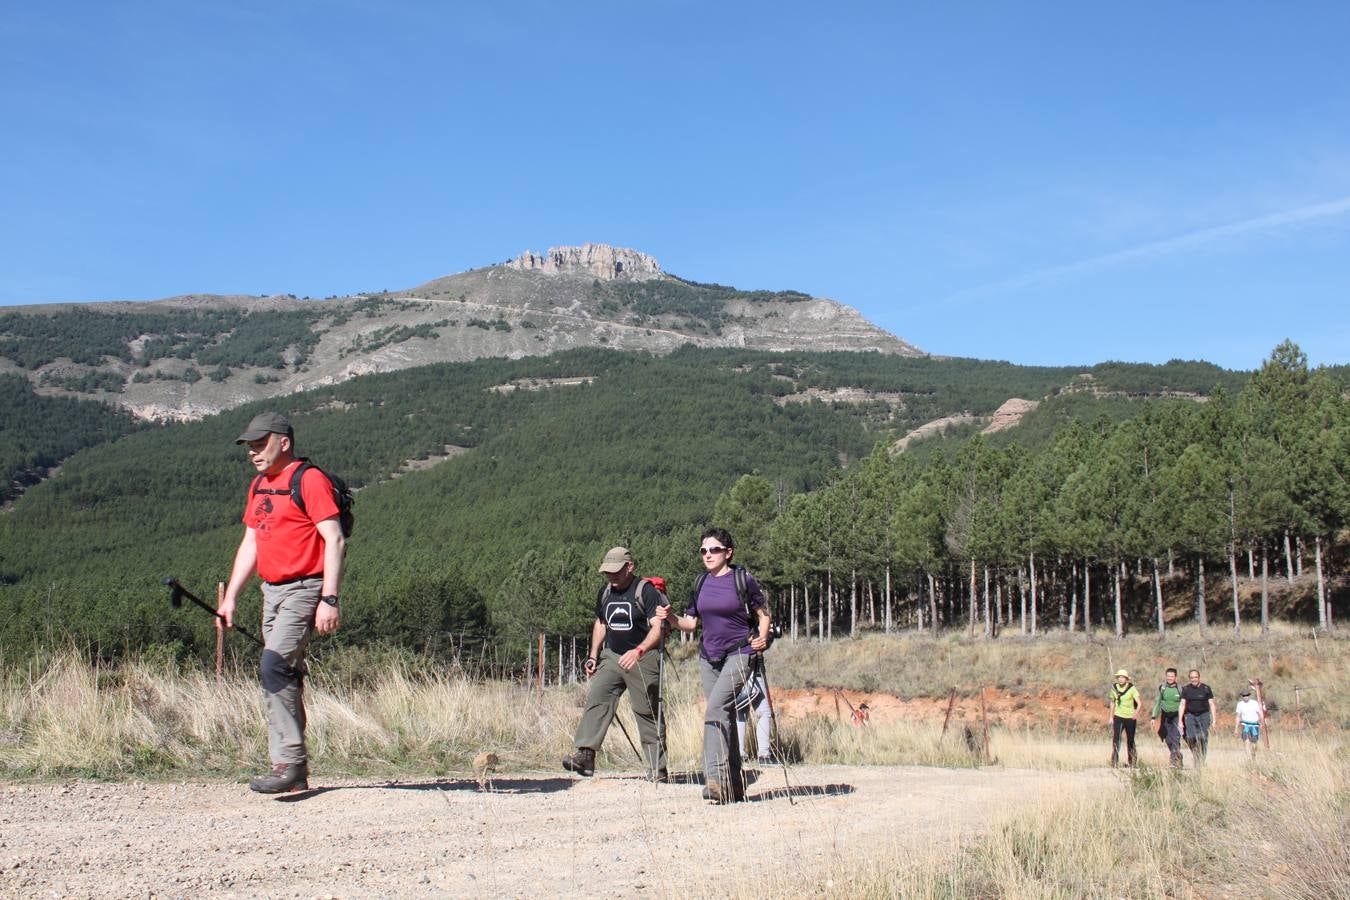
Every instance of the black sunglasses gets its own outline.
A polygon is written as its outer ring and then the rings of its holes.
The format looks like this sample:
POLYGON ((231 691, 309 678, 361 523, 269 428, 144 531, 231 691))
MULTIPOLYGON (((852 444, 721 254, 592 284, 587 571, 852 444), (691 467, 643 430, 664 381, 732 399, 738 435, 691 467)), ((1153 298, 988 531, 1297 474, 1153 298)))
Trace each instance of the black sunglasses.
POLYGON ((719 546, 713 547, 701 547, 699 551, 701 555, 708 555, 728 552, 728 548, 719 546))

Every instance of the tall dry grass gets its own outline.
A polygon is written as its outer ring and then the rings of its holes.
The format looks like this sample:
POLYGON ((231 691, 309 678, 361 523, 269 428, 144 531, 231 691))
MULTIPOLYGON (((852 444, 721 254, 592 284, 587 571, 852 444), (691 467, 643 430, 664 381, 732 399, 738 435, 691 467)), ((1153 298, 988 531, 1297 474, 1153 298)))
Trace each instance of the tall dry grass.
MULTIPOLYGON (((13 776, 54 777, 73 774, 104 778, 179 773, 231 776, 256 769, 265 758, 266 737, 260 690, 252 670, 231 670, 219 684, 212 673, 150 656, 101 670, 73 651, 11 666, 0 660, 0 772, 13 776)), ((569 749, 586 691, 585 684, 552 686, 539 693, 508 682, 476 682, 457 670, 396 657, 371 666, 365 656, 358 660, 327 659, 307 682, 310 748, 317 769, 355 775, 465 773, 473 756, 486 749, 496 752, 506 768, 552 769, 569 749)), ((987 753, 982 734, 967 734, 958 723, 944 736, 938 723, 885 718, 860 729, 830 717, 812 716, 781 727, 779 739, 790 760, 825 764, 971 766, 994 762, 1015 767, 1070 770, 1101 766, 1107 753, 1101 728, 1087 741, 1070 731, 990 729, 987 753)), ((703 704, 695 660, 687 657, 668 664, 665 686, 669 762, 676 771, 697 771, 701 766, 703 704)), ((620 730, 612 727, 600 758, 604 768, 633 770, 641 766, 620 730)), ((836 654, 876 653, 877 638, 834 648, 836 654)), ((635 740, 638 732, 625 702, 619 715, 635 740)), ((966 649, 982 658, 1003 651, 977 645, 966 649)), ((1140 737, 1146 759, 1152 746, 1146 729, 1140 737)))
POLYGON ((1238 897, 1315 898, 1350 897, 1350 763, 1344 743, 1322 737, 1292 741, 1279 755, 1268 755, 1249 765, 1238 752, 1218 755, 1203 771, 1173 772, 1153 766, 1120 773, 1121 790, 1105 791, 1066 784, 1026 803, 1009 805, 1017 811, 995 819, 984 835, 963 848, 942 842, 920 858, 903 846, 855 848, 821 868, 809 882, 760 873, 731 892, 736 896, 815 896, 834 898, 1238 897))
MULTIPOLYGON (((218 684, 213 673, 143 660, 100 670, 73 652, 13 667, 0 667, 0 773, 21 777, 55 777, 71 775, 107 778, 175 773, 233 776, 266 764, 266 731, 260 689, 252 671, 231 671, 218 684)), ((307 681, 308 738, 315 766, 331 773, 400 775, 466 772, 472 756, 486 748, 497 752, 505 766, 526 768, 556 761, 569 745, 580 688, 551 689, 539 695, 509 683, 477 683, 452 670, 413 670, 399 663, 372 674, 358 684, 317 674, 307 681)))

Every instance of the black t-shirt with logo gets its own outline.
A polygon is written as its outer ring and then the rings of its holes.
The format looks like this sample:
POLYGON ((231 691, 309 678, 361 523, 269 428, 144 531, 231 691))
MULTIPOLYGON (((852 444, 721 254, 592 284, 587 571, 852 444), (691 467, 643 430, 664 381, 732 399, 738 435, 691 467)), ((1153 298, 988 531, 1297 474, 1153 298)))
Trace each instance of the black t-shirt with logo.
POLYGON ((1214 695, 1210 687, 1206 684, 1193 685, 1188 683, 1181 687, 1181 695, 1184 701, 1183 713, 1197 715, 1211 711, 1209 701, 1213 699, 1214 695))
POLYGON ((668 602, 650 582, 641 581, 643 588, 640 600, 635 596, 640 579, 635 576, 623 591, 615 592, 607 584, 601 591, 596 603, 596 618, 606 625, 606 646, 613 652, 620 655, 638 647, 650 629, 649 621, 655 614, 658 606, 668 606, 668 602))

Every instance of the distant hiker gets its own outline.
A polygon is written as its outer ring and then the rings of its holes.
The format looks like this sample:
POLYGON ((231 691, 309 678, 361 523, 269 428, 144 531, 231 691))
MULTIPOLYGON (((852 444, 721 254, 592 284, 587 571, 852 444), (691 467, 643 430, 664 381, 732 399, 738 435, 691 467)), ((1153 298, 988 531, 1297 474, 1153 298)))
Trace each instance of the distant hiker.
POLYGON ((657 728, 659 654, 648 652, 659 647, 663 628, 656 611, 669 603, 650 581, 635 576, 635 562, 629 549, 616 546, 607 552, 598 570, 608 582, 597 594, 589 655, 583 666, 590 680, 586 706, 574 737, 575 754, 562 759, 563 768, 587 777, 594 773, 595 757, 616 714, 619 699, 626 691, 636 720, 649 780, 668 781, 665 747, 657 728))
POLYGON ((1112 710, 1112 749, 1111 764, 1114 768, 1119 765, 1119 754, 1122 731, 1126 735, 1128 765, 1133 768, 1137 761, 1136 738, 1137 719, 1141 704, 1138 690, 1131 680, 1127 670, 1121 669, 1115 673, 1115 682, 1111 687, 1108 701, 1112 710))
POLYGON ((870 710, 867 702, 862 702, 859 706, 852 714, 851 719, 852 724, 859 727, 866 726, 870 721, 870 710))
POLYGON ((1181 688, 1178 684, 1178 670, 1170 666, 1165 673, 1165 682, 1159 685, 1157 694, 1152 709, 1150 723, 1158 722, 1157 732, 1160 739, 1167 745, 1169 752, 1169 764, 1174 768, 1182 768, 1183 758, 1181 751, 1180 712, 1182 701, 1181 688))
POLYGON ((338 598, 344 572, 345 541, 333 485, 322 471, 311 466, 299 474, 299 504, 292 495, 292 477, 303 461, 297 457, 293 427, 283 415, 271 412, 257 415, 235 442, 247 445, 248 458, 258 474, 250 484, 243 519, 245 531, 234 558, 230 578, 218 610, 227 627, 232 627, 239 594, 255 572, 263 580, 262 651, 259 670, 268 712, 268 745, 272 768, 270 774, 250 780, 250 789, 265 794, 307 789, 308 764, 303 697, 306 649, 313 632, 332 634, 340 625, 338 598))
POLYGON ((764 677, 758 673, 753 673, 736 698, 736 719, 740 753, 743 759, 747 756, 746 745, 749 713, 753 708, 756 718, 756 740, 757 762, 764 764, 772 762, 772 734, 773 714, 764 677))
POLYGON ((732 563, 734 544, 727 530, 714 528, 703 532, 699 552, 706 571, 697 579, 690 603, 683 616, 669 616, 676 628, 692 633, 702 621, 703 631, 699 652, 702 683, 707 702, 704 725, 704 799, 721 804, 745 799, 739 744, 734 735, 735 699, 751 676, 753 655, 768 648, 771 620, 761 588, 750 573, 732 563))
POLYGON ((1217 709, 1213 692, 1209 686, 1201 682, 1199 670, 1192 669, 1189 673, 1189 683, 1182 686, 1181 693, 1184 704, 1182 716, 1182 736, 1192 753, 1195 766, 1202 765, 1207 754, 1209 730, 1217 718, 1217 709))
POLYGON ((1254 697, 1251 688, 1244 688, 1240 693, 1240 698, 1235 709, 1235 736, 1239 736, 1249 760, 1254 757, 1260 738, 1260 733, 1265 717, 1265 711, 1261 702, 1254 697))

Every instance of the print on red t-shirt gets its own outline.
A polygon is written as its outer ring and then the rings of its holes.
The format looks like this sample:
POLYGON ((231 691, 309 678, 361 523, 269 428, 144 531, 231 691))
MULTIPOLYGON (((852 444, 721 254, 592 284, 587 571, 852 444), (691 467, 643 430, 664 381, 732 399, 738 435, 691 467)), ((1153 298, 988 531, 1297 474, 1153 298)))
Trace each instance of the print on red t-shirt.
POLYGON ((290 480, 298 459, 274 476, 264 476, 255 484, 250 481, 243 523, 255 531, 258 575, 264 580, 275 583, 323 573, 324 542, 314 523, 338 516, 339 512, 328 480, 319 470, 312 467, 302 475, 301 488, 307 512, 302 512, 289 496, 290 480), (281 490, 283 493, 254 493, 254 489, 281 490))

